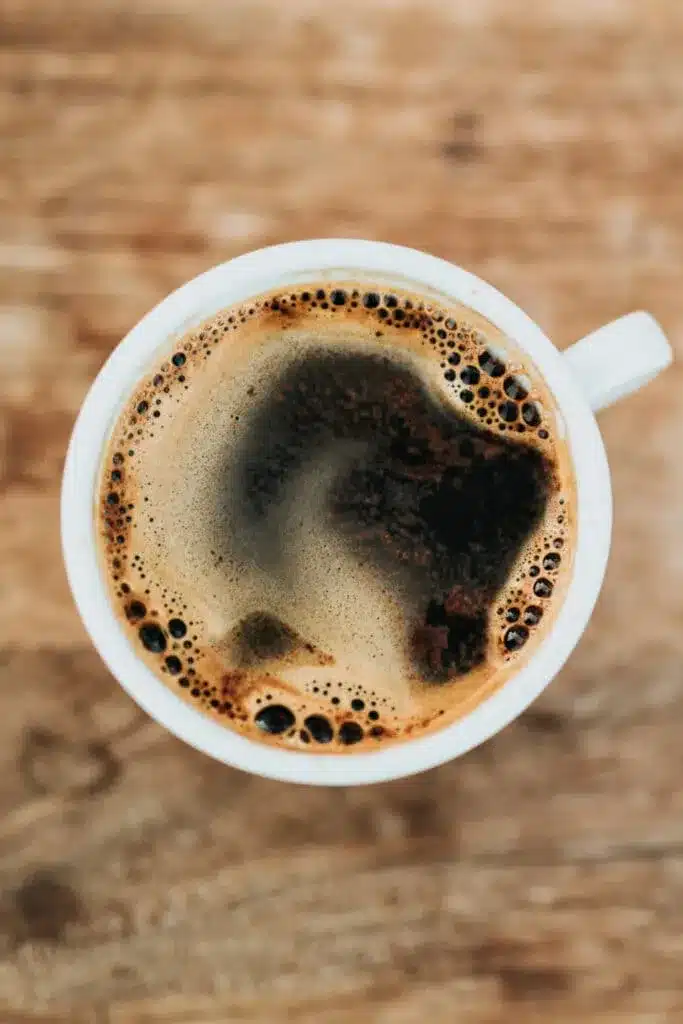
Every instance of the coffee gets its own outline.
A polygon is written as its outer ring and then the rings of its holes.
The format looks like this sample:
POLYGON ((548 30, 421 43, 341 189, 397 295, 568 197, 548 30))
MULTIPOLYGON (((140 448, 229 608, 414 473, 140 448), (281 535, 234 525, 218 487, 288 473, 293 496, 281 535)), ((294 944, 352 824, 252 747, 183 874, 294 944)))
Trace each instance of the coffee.
POLYGON ((433 731, 463 715, 505 683, 549 631, 565 593, 575 542, 574 486, 569 459, 547 389, 528 357, 486 320, 440 296, 341 281, 314 283, 260 296, 220 312, 167 348, 126 401, 104 455, 97 514, 102 566, 113 606, 140 657, 168 687, 230 729, 281 748, 323 752, 373 750, 433 731))

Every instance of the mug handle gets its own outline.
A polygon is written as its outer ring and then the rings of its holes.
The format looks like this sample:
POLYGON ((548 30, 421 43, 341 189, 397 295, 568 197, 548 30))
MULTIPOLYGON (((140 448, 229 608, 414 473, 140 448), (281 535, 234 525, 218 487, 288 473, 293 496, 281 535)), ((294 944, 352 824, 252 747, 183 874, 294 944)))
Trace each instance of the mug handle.
POLYGON ((592 410, 597 412, 643 386, 655 377, 672 362, 672 349, 660 326, 650 314, 641 311, 628 314, 606 325, 573 344, 563 355, 577 379, 592 410))

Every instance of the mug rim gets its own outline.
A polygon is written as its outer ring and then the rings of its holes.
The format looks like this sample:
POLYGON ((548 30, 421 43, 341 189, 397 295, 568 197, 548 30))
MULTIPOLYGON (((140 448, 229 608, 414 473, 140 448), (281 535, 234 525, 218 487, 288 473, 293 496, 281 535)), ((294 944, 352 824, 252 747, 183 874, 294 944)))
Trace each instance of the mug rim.
POLYGON ((492 286, 459 266, 421 251, 382 242, 330 238, 285 243, 249 252, 207 270, 169 294, 134 326, 112 352, 92 384, 77 416, 66 457, 61 494, 61 535, 66 572, 79 614, 97 651, 120 684, 143 709, 177 737, 222 762, 271 779, 321 785, 367 784, 407 776, 452 760, 493 736, 526 709, 558 673, 585 629, 602 584, 610 547, 612 508, 610 477, 603 441, 594 416, 569 366, 539 326, 518 306, 492 286), (102 452, 119 411, 152 360, 154 352, 222 308, 276 287, 327 276, 373 276, 405 280, 412 288, 438 291, 489 320, 531 357, 552 394, 565 429, 575 477, 577 501, 577 531, 571 580, 553 625, 525 664, 498 689, 464 716, 430 734, 368 753, 318 754, 277 749, 250 739, 216 722, 175 695, 139 658, 115 615, 106 592, 96 550, 94 502, 102 452))

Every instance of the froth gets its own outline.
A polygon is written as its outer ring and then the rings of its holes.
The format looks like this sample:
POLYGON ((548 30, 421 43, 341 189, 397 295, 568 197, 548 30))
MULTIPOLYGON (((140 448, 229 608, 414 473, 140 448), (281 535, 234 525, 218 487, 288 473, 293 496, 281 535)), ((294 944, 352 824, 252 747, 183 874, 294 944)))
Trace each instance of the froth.
POLYGON ((182 338, 159 359, 124 406, 104 459, 98 515, 103 565, 114 605, 142 657, 166 684, 230 727, 266 742, 324 752, 378 747, 440 726, 467 712, 500 685, 538 643, 563 600, 574 544, 572 479, 550 398, 533 366, 508 339, 471 311, 431 297, 340 282, 308 285, 286 294, 268 294, 223 311, 182 338))

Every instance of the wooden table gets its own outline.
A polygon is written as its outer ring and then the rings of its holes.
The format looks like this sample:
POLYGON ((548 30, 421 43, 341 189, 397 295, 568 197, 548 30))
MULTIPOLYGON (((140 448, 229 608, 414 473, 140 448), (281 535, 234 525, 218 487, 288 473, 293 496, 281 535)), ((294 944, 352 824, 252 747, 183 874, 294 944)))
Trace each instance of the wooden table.
POLYGON ((424 248, 469 267, 514 297, 562 345, 631 308, 647 307, 660 318, 680 353, 683 343, 683 6, 676 0, 349 0, 345 3, 190 0, 0 0, 0 676, 0 1020, 108 1024, 222 1024, 226 1022, 512 1024, 683 1021, 683 457, 683 375, 680 364, 647 390, 601 417, 614 472, 616 520, 612 565, 593 623, 562 676, 518 723, 462 760, 406 782, 334 793, 270 783, 223 768, 167 735, 128 700, 93 653, 69 600, 58 545, 58 481, 70 425, 93 375, 126 330, 170 289, 221 259, 278 240, 321 235, 374 237, 424 248))

